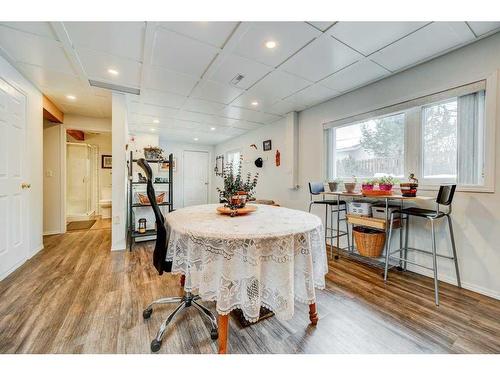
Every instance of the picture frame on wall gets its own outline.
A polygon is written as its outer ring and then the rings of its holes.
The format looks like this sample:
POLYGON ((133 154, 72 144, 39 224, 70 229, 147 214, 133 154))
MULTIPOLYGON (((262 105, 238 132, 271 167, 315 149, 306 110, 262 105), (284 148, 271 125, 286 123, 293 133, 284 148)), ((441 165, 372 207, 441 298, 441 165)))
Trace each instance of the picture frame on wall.
POLYGON ((263 141, 263 151, 271 151, 272 149, 272 144, 271 140, 265 140, 267 141, 263 141))
POLYGON ((104 169, 112 169, 112 155, 101 155, 101 168, 104 169))

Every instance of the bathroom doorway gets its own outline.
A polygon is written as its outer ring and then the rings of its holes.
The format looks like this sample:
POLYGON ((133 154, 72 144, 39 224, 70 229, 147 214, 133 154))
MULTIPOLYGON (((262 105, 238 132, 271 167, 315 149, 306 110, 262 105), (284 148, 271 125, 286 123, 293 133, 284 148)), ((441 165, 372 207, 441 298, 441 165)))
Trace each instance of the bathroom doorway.
POLYGON ((79 143, 67 142, 66 147, 66 217, 68 223, 76 221, 84 221, 93 219, 98 213, 99 192, 98 191, 99 182, 98 165, 98 157, 99 153, 98 146, 84 143, 79 143))

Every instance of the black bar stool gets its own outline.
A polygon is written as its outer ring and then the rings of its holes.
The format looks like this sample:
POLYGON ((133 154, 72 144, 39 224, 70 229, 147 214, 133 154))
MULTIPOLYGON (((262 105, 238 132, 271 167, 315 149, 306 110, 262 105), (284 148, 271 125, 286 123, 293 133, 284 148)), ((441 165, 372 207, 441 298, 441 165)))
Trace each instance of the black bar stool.
MULTIPOLYGON (((309 213, 313 204, 325 205, 325 244, 329 238, 330 240, 330 253, 333 258, 333 240, 336 239, 336 245, 337 249, 340 249, 339 241, 341 236, 347 236, 348 248, 350 250, 350 240, 346 214, 347 214, 347 206, 345 201, 339 199, 339 198, 332 200, 325 200, 324 196, 323 194, 322 200, 314 200, 314 196, 322 195, 325 191, 323 182, 309 182, 310 200, 309 209, 309 213), (345 231, 340 231, 340 221, 344 222, 346 227, 345 231), (334 222, 333 216, 337 212, 337 218, 336 229, 333 228, 334 222), (330 208, 330 227, 328 227, 328 212, 330 208), (344 212, 344 218, 340 220, 340 212, 344 212), (328 236, 328 231, 330 231, 330 236, 328 236)), ((334 259, 338 259, 338 255, 336 255, 334 259)))
POLYGON ((434 275, 435 305, 439 305, 438 268, 437 261, 437 257, 449 259, 454 261, 458 288, 461 287, 457 255, 451 217, 452 207, 451 205, 456 187, 456 185, 441 185, 436 200, 436 210, 423 209, 415 207, 401 209, 391 213, 389 235, 388 240, 388 249, 386 253, 384 280, 387 280, 388 271, 390 258, 399 260, 403 262, 403 267, 406 271, 407 262, 433 271, 434 275), (410 216, 419 217, 429 220, 431 224, 431 233, 432 251, 430 251, 408 247, 408 241, 410 216), (441 219, 446 217, 448 223, 453 256, 449 256, 441 254, 437 254, 435 234, 435 220, 441 219), (394 215, 398 213, 401 215, 401 220, 405 219, 405 240, 404 247, 391 252, 389 247, 391 242, 394 215), (433 267, 427 267, 408 260, 407 255, 409 250, 431 255, 433 259, 433 267), (440 205, 448 206, 448 213, 440 211, 440 205), (397 257, 392 254, 403 251, 403 257, 397 257))

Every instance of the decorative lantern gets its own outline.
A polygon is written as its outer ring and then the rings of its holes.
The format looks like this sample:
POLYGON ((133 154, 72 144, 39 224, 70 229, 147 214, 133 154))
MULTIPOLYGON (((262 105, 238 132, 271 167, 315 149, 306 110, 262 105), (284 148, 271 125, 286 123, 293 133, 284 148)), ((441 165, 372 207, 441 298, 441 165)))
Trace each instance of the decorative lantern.
POLYGON ((147 220, 144 218, 142 218, 138 220, 139 225, 138 230, 139 233, 146 233, 146 224, 147 220))

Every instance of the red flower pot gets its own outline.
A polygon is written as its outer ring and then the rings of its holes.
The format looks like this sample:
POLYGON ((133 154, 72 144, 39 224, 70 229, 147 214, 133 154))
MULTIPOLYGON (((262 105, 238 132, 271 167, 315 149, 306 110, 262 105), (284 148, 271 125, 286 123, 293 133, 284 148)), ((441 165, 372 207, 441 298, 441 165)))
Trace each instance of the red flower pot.
POLYGON ((374 187, 374 185, 370 185, 362 184, 362 190, 368 191, 372 191, 374 187))
POLYGON ((379 189, 385 191, 391 191, 393 186, 392 184, 379 184, 379 189))

